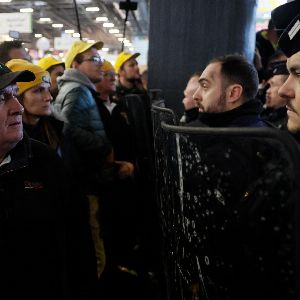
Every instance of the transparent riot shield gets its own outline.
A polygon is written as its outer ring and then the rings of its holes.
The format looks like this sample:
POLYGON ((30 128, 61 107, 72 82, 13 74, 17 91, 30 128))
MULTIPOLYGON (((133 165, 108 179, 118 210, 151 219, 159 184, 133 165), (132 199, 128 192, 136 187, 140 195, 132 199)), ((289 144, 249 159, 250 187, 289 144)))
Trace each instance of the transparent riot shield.
POLYGON ((182 299, 279 299, 298 299, 299 272, 297 223, 299 219, 299 176, 300 172, 299 149, 295 142, 288 134, 272 129, 226 128, 196 128, 173 126, 162 121, 161 134, 155 135, 155 147, 156 173, 160 174, 157 182, 163 230, 165 238, 164 257, 168 287, 168 298, 173 300, 182 299))

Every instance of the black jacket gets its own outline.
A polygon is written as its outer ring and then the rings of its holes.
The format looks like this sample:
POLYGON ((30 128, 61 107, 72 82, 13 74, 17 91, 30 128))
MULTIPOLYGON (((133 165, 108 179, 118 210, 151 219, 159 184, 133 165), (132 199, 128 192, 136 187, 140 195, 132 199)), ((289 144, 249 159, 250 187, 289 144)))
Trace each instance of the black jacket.
POLYGON ((30 125, 23 122, 23 126, 24 130, 29 136, 31 138, 39 141, 44 143, 48 145, 53 149, 57 151, 60 151, 61 143, 61 139, 64 122, 58 120, 51 116, 48 117, 41 117, 39 121, 36 125, 30 125))
POLYGON ((128 161, 135 163, 135 152, 133 131, 131 123, 130 124, 128 113, 125 107, 117 103, 110 114, 102 99, 98 98, 97 101, 97 105, 104 127, 107 136, 112 143, 114 151, 115 160, 128 161))
POLYGON ((1 294, 8 295, 9 299, 68 299, 68 287, 66 265, 65 210, 65 204, 66 196, 64 184, 64 174, 61 161, 54 152, 42 143, 25 138, 10 152, 11 162, 0 167, 0 251, 2 287, 1 294))
POLYGON ((189 125, 194 126, 222 127, 269 127, 262 119, 260 115, 262 111, 262 105, 260 101, 256 100, 249 100, 240 106, 236 108, 229 111, 218 113, 212 113, 200 112, 199 116, 197 121, 189 123, 189 125))

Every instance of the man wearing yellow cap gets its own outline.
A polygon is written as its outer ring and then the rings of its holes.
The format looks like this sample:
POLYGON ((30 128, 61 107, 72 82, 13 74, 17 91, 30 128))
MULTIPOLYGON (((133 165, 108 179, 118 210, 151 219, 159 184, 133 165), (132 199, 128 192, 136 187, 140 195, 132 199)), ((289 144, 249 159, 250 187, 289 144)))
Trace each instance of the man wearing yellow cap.
POLYGON ((117 86, 117 95, 123 96, 129 94, 145 94, 146 92, 143 87, 141 80, 141 76, 139 70, 138 63, 136 59, 141 53, 129 53, 123 51, 117 56, 115 63, 115 70, 119 76, 119 80, 117 86))
POLYGON ((38 61, 38 66, 49 73, 51 78, 51 84, 50 91, 54 101, 58 93, 58 90, 57 77, 62 76, 65 70, 65 65, 63 61, 58 60, 52 56, 46 56, 38 61))
POLYGON ((78 184, 81 188, 88 201, 90 208, 90 222, 97 259, 97 270, 99 278, 103 271, 105 263, 105 258, 103 244, 100 234, 100 226, 97 218, 98 214, 98 204, 100 184, 106 181, 112 180, 116 175, 130 176, 133 170, 127 166, 114 163, 112 148, 110 141, 107 138, 101 118, 96 105, 95 98, 97 93, 94 84, 102 80, 102 72, 101 67, 103 62, 98 52, 104 44, 100 41, 93 43, 87 43, 83 41, 75 41, 67 53, 65 59, 65 65, 66 69, 63 75, 58 78, 58 82, 59 92, 53 106, 54 115, 65 122, 63 133, 63 139, 65 147, 64 155, 67 165, 71 171, 73 176, 72 180, 78 184))
POLYGON ((115 101, 116 83, 116 74, 113 65, 105 59, 102 67, 103 75, 103 80, 95 84, 96 89, 99 94, 96 103, 103 121, 106 133, 113 145, 114 149, 114 157, 118 160, 134 162, 135 161, 133 145, 132 144, 132 137, 130 133, 130 126, 127 112, 121 104, 117 101, 115 101))
POLYGON ((58 80, 59 92, 53 105, 54 116, 59 119, 64 121, 63 140, 65 146, 63 155, 67 165, 71 172, 73 181, 81 188, 90 205, 90 220, 97 259, 98 277, 102 273, 105 263, 105 259, 103 245, 99 235, 99 225, 95 217, 97 213, 98 205, 97 200, 99 185, 99 175, 103 169, 106 162, 106 158, 111 155, 112 149, 111 145, 105 134, 104 127, 97 109, 95 98, 96 92, 94 84, 102 79, 102 70, 101 72, 102 59, 98 52, 104 44, 100 41, 93 43, 87 43, 83 41, 75 41, 66 54, 65 61, 65 65, 66 69, 63 75, 58 80))

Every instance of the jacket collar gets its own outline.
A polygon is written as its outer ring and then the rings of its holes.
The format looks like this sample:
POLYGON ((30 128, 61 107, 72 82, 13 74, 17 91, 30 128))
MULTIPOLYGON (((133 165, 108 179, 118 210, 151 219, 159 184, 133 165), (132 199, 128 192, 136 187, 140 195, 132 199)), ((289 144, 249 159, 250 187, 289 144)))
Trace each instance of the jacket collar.
POLYGON ((2 175, 6 173, 15 171, 26 167, 29 165, 29 161, 32 157, 32 151, 31 147, 30 140, 26 134, 24 134, 24 136, 22 140, 8 153, 11 157, 11 161, 10 163, 5 165, 0 168, 0 175, 2 175))
POLYGON ((212 127, 231 127, 238 126, 236 127, 245 126, 250 126, 257 122, 262 122, 260 115, 262 111, 262 103, 258 100, 254 99, 246 102, 240 106, 236 108, 229 111, 218 113, 213 113, 199 112, 199 121, 205 125, 212 127))
POLYGON ((60 89, 64 84, 64 83, 71 82, 76 82, 83 85, 87 87, 91 90, 96 91, 96 90, 95 86, 88 77, 83 73, 76 69, 74 69, 70 68, 72 69, 67 69, 62 76, 58 78, 58 85, 60 89))

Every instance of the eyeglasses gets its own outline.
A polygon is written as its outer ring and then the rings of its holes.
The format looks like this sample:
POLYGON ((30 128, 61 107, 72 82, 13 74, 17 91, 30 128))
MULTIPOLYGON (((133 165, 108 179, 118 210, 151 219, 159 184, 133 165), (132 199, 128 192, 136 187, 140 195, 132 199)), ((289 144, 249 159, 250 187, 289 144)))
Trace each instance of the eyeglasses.
POLYGON ((16 86, 8 86, 1 90, 0 91, 0 102, 5 102, 11 99, 12 98, 17 98, 18 96, 18 87, 16 86))
POLYGON ((87 59, 83 59, 82 62, 87 61, 93 62, 94 64, 101 65, 103 64, 103 59, 99 56, 92 56, 91 58, 87 59))
POLYGON ((111 78, 116 76, 116 73, 112 71, 107 71, 109 72, 104 72, 103 76, 104 74, 104 77, 111 77, 111 78))

